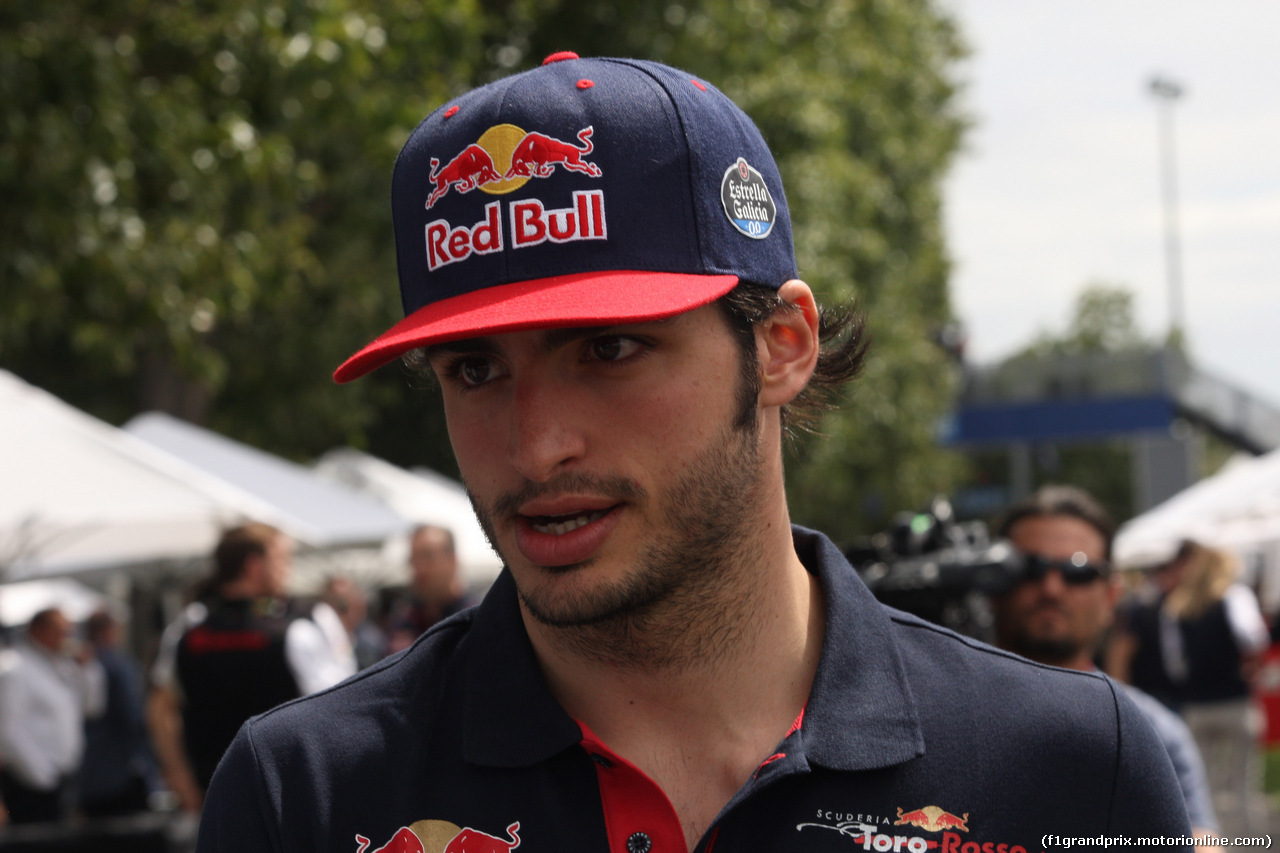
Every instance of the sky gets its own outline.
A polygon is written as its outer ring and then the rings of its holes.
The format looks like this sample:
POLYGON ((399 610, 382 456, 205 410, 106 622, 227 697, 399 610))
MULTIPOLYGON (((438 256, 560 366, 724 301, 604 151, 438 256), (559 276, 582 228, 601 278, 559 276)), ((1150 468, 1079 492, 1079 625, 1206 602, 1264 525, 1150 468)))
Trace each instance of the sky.
POLYGON ((1139 327, 1148 336, 1164 338, 1170 319, 1157 105, 1148 85, 1156 74, 1180 83, 1185 93, 1172 105, 1186 338, 1195 366, 1280 408, 1280 84, 1280 1, 1259 0, 939 0, 952 15, 972 53, 957 69, 964 87, 960 102, 974 124, 944 186, 944 219, 953 266, 952 305, 968 331, 967 356, 976 364, 992 363, 1026 345, 1041 331, 1063 331, 1079 292, 1091 282, 1122 286, 1133 292, 1139 327))

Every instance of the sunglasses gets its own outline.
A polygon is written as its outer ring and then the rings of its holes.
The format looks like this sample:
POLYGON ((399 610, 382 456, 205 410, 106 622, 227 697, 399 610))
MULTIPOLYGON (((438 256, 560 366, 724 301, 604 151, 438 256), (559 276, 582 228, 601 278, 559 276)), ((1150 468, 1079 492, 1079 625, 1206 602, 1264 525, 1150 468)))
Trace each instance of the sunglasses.
POLYGON ((1024 554, 1021 581, 1039 581, 1052 569, 1057 570, 1068 585, 1082 586, 1106 577, 1110 576, 1110 566, 1104 562, 1100 564, 1091 563, 1083 552, 1077 551, 1068 558, 1052 559, 1036 554, 1024 554))

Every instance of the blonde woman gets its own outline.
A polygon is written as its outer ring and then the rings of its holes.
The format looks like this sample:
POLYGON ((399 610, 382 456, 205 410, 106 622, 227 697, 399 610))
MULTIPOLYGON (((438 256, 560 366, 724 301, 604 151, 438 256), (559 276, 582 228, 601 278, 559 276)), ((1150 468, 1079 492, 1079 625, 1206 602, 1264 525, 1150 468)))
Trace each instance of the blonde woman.
POLYGON ((1181 685, 1182 713, 1201 751, 1214 801, 1225 835, 1261 835, 1265 830, 1265 813, 1260 811, 1261 765, 1257 742, 1263 727, 1262 713, 1252 699, 1247 675, 1252 661, 1268 646, 1269 636, 1254 593, 1239 581, 1240 562, 1233 554, 1193 542, 1184 543, 1173 570, 1178 579, 1164 601, 1165 624, 1177 627, 1162 637, 1164 656, 1171 678, 1181 685))

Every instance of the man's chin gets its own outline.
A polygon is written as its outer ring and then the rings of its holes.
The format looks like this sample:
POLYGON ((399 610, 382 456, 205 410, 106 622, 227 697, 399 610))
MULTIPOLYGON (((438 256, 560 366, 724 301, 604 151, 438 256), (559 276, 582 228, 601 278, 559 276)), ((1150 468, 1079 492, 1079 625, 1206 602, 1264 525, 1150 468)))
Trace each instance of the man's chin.
POLYGON ((1078 658, 1082 650, 1078 643, 1068 639, 1044 636, 1030 636, 1024 635, 1014 639, 1010 646, 1011 650, 1034 661, 1057 666, 1062 666, 1078 658))
POLYGON ((571 565, 539 568, 533 571, 552 576, 524 585, 516 582, 520 600, 525 610, 535 621, 550 628, 577 629, 606 626, 633 619, 648 611, 655 602, 661 599, 664 591, 647 584, 635 582, 592 588, 584 572, 575 571, 588 565, 580 563, 571 565))

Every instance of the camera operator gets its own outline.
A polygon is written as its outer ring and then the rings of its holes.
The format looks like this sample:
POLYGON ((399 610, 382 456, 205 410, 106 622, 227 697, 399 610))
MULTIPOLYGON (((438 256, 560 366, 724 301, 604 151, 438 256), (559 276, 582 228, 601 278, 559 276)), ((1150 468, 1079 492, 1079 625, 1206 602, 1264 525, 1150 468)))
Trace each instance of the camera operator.
MULTIPOLYGON (((992 597, 997 642, 1000 646, 1038 662, 1082 671, 1096 671, 1094 657, 1112 623, 1121 588, 1109 566, 1115 526, 1100 505, 1083 490, 1066 486, 1047 486, 1010 510, 998 528, 998 535, 1008 539, 1023 556, 1021 577, 1005 591, 992 597)), ((1124 687, 1148 719, 1164 744, 1176 772, 1195 836, 1216 834, 1217 822, 1212 809, 1202 761, 1185 723, 1163 705, 1135 688, 1124 687)), ((1198 850, 1220 850, 1216 846, 1198 850)))

